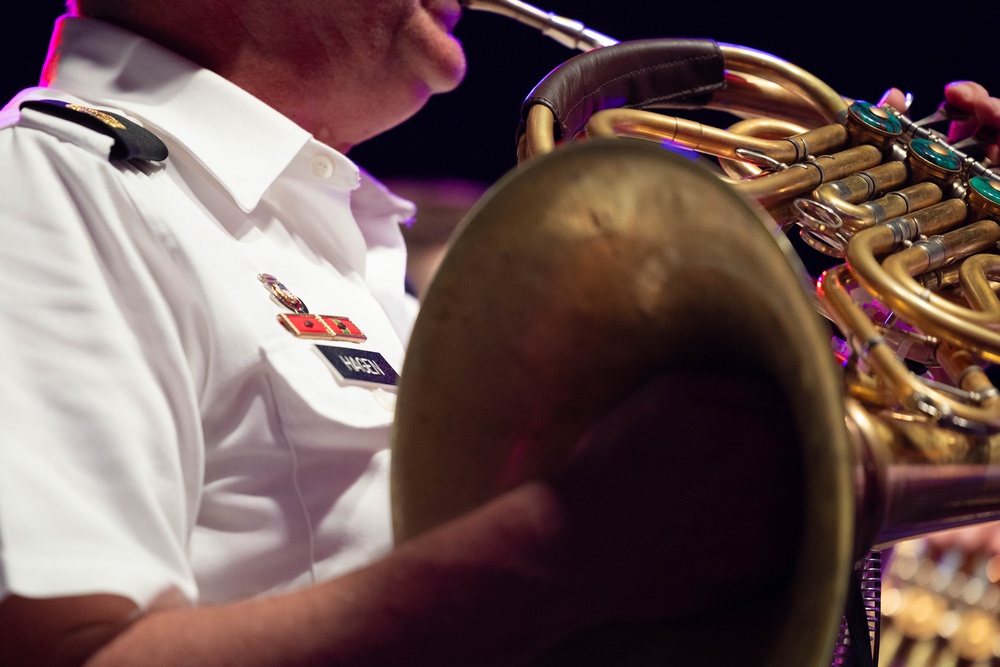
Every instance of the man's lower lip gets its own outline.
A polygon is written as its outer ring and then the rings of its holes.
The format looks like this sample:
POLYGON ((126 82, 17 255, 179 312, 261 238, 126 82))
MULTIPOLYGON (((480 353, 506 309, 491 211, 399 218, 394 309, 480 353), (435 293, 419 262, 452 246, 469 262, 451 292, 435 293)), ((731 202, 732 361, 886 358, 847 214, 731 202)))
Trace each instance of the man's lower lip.
POLYGON ((461 16, 461 10, 457 8, 453 10, 449 8, 431 6, 427 10, 437 22, 450 33, 457 24, 461 16))

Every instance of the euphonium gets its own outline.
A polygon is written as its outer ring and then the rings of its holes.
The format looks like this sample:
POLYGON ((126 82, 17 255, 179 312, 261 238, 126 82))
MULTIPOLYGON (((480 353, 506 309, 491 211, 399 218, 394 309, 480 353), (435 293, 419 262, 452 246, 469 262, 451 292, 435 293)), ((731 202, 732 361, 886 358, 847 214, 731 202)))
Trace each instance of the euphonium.
MULTIPOLYGON (((584 51, 557 68, 530 93, 523 108, 517 166, 486 193, 461 224, 424 298, 402 372, 394 439, 393 508, 397 539, 405 540, 563 462, 587 425, 651 377, 678 369, 737 367, 765 375, 783 392, 796 417, 799 506, 792 511, 801 533, 795 566, 784 586, 749 605, 670 624, 623 647, 620 634, 594 632, 565 654, 599 664, 826 665, 846 622, 853 646, 877 647, 877 621, 857 603, 868 553, 910 536, 1000 518, 1000 394, 989 379, 989 365, 1000 358, 1000 301, 997 297, 1000 187, 993 173, 966 147, 949 146, 932 128, 934 118, 912 123, 903 113, 843 98, 810 73, 766 53, 707 40, 616 40, 513 0, 465 0, 466 7, 507 14, 584 51), (649 108, 709 108, 727 110, 743 119, 726 131, 653 112, 649 108), (811 277, 784 234, 795 225, 808 245, 844 263, 811 277), (664 143, 718 158, 718 168, 706 168, 659 146, 664 143)), ((860 664, 872 663, 873 654, 854 649, 860 664)), ((697 465, 725 467, 722 459, 697 465)))

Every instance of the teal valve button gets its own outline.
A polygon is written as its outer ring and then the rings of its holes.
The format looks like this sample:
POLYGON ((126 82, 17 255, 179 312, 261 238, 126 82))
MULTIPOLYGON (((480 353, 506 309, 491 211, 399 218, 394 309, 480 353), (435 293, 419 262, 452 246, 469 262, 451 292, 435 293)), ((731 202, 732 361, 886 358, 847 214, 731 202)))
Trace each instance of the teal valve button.
POLYGON ((931 140, 922 138, 918 138, 911 141, 910 145, 912 152, 927 161, 941 168, 953 171, 960 171, 962 163, 956 154, 949 148, 941 144, 931 140))
POLYGON ((989 179, 978 176, 969 179, 969 187, 985 199, 996 205, 1000 205, 1000 181, 989 179))
POLYGON ((876 129, 888 134, 900 134, 902 130, 901 124, 898 118, 882 108, 867 102, 860 101, 856 101, 851 104, 850 109, 853 114, 866 125, 874 129, 876 129))

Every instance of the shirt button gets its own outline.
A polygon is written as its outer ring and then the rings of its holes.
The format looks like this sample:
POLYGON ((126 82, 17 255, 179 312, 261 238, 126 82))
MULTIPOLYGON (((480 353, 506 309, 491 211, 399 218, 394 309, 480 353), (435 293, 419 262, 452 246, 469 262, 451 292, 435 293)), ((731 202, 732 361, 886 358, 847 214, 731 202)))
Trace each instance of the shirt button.
POLYGON ((317 178, 324 179, 328 178, 334 174, 334 165, 331 159, 324 155, 318 155, 312 159, 311 168, 312 172, 317 178))

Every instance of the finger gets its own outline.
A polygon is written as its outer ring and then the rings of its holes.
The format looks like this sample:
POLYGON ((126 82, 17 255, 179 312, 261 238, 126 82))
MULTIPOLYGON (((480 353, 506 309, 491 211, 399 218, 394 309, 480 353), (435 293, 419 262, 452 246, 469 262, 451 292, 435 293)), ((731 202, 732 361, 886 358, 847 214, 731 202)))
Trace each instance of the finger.
POLYGON ((876 106, 890 106, 898 111, 905 112, 908 106, 907 95, 897 88, 889 88, 883 95, 876 106))
POLYGON ((944 91, 946 100, 950 103, 966 111, 973 112, 977 103, 981 100, 988 99, 989 94, 986 88, 976 82, 968 81, 955 81, 946 85, 944 91))
POLYGON ((990 97, 979 101, 975 110, 977 117, 981 124, 989 125, 993 127, 1000 127, 1000 99, 990 97))
POLYGON ((977 100, 988 96, 986 90, 980 85, 973 82, 959 81, 948 84, 945 88, 945 100, 959 110, 970 113, 967 119, 953 121, 949 126, 948 133, 948 141, 955 142, 970 136, 974 134, 979 125, 975 112, 977 100))
MULTIPOLYGON (((969 81, 958 81, 948 84, 945 88, 945 99, 956 107, 972 114, 970 119, 962 121, 957 121, 951 124, 948 135, 950 141, 956 141, 972 135, 982 126, 1000 128, 1000 100, 990 97, 989 93, 986 88, 977 83, 969 81)), ((987 151, 991 160, 996 161, 998 152, 996 144, 987 151)))

